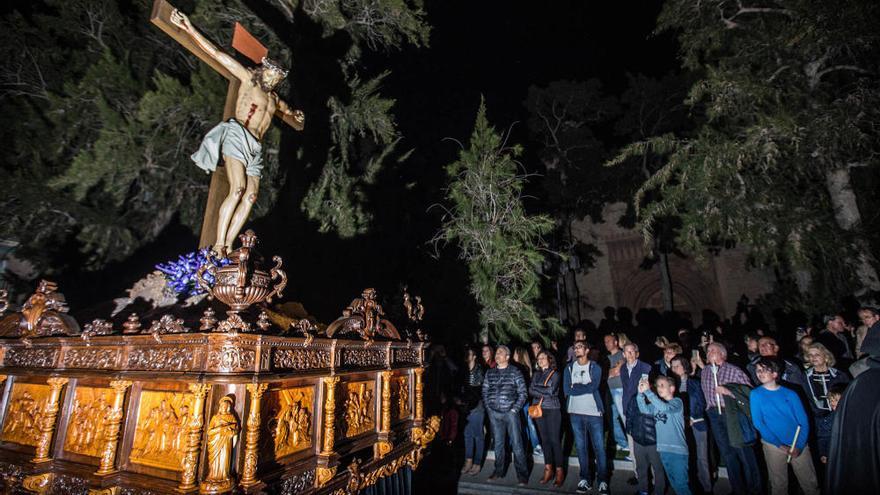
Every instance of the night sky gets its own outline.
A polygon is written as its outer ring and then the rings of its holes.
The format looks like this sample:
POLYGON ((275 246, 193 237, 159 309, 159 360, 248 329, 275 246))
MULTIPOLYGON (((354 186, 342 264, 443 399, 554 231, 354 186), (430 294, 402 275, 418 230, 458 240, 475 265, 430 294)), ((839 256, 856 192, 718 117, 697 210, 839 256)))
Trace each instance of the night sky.
MULTIPOLYGON (((387 297, 399 298, 403 283, 425 297, 429 323, 442 334, 471 334, 475 329, 477 309, 468 294, 467 270, 451 246, 441 250, 439 260, 428 242, 439 226, 441 210, 430 206, 442 201, 446 179, 444 167, 456 159, 459 146, 447 137, 466 143, 472 130, 481 93, 485 97, 490 121, 501 130, 511 129, 511 143, 525 144, 524 166, 540 174, 534 154, 538 145, 528 142, 524 102, 529 87, 563 79, 581 81, 597 76, 610 94, 622 92, 627 72, 658 76, 677 68, 675 45, 670 35, 652 35, 661 2, 648 0, 619 2, 555 1, 551 2, 451 1, 427 1, 427 20, 432 27, 430 47, 369 54, 364 63, 375 74, 387 67, 392 73, 383 86, 382 95, 398 100, 394 110, 404 140, 399 149, 415 149, 408 161, 388 166, 380 175, 379 185, 368 192, 375 221, 370 234, 344 241, 331 234, 319 234, 299 209, 305 185, 295 166, 290 170, 287 183, 272 214, 248 224, 261 236, 263 254, 283 256, 291 280, 284 300, 298 300, 321 321, 330 322, 364 287, 373 286, 387 297)), ((61 288, 74 283, 91 289, 67 296, 73 307, 117 297, 155 264, 190 249, 197 238, 181 226, 173 226, 153 244, 144 248, 131 260, 95 274, 71 273, 61 278, 61 288)), ((386 308, 399 305, 397 299, 386 299, 386 308)), ((303 139, 304 135, 291 133, 284 139, 303 139)), ((528 207, 540 211, 540 198, 528 207)), ((294 57, 322 55, 298 53, 294 46, 294 57)))

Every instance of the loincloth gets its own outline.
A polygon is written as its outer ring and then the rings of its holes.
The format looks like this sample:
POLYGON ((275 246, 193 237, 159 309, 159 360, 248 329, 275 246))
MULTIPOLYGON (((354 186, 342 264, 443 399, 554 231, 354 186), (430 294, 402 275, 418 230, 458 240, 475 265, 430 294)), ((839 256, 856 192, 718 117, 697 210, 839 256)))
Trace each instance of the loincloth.
POLYGON ((206 134, 199 148, 191 157, 197 166, 209 173, 214 172, 222 155, 238 160, 245 164, 246 175, 259 178, 263 167, 261 153, 262 147, 259 141, 240 123, 234 119, 229 120, 218 124, 206 134))

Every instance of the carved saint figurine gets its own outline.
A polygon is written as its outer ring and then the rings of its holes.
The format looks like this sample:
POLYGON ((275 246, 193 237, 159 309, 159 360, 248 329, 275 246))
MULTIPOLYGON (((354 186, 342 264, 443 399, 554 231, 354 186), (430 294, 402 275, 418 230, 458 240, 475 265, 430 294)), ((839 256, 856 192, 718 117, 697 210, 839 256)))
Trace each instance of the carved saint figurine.
POLYGON ((225 257, 246 220, 257 197, 262 168, 261 139, 267 130, 276 111, 292 119, 292 125, 299 130, 303 129, 304 115, 300 110, 293 110, 272 91, 287 76, 287 71, 275 63, 264 57, 260 66, 250 70, 215 46, 193 27, 186 15, 175 9, 171 15, 171 23, 183 30, 206 54, 218 62, 241 82, 235 106, 234 117, 217 125, 206 134, 200 147, 191 157, 196 165, 209 173, 216 170, 217 164, 222 156, 229 181, 229 193, 220 207, 216 239, 213 249, 217 254, 225 257))
POLYGON ((208 458, 208 474, 199 490, 204 493, 214 493, 228 489, 232 486, 232 480, 230 474, 233 447, 239 430, 239 423, 232 411, 232 398, 224 397, 220 400, 218 412, 211 419, 208 426, 207 438, 208 458))

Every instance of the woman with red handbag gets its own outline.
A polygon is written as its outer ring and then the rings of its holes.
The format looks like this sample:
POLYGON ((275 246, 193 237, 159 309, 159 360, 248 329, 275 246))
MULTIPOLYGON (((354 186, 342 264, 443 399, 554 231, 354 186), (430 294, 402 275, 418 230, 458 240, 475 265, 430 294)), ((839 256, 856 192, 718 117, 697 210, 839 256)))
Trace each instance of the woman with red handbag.
POLYGON ((545 462, 545 468, 543 477, 540 481, 543 485, 553 479, 555 466, 555 486, 560 487, 564 482, 566 466, 561 444, 561 413, 559 395, 560 378, 557 369, 555 357, 546 351, 541 351, 537 357, 538 371, 533 375, 529 391, 532 404, 529 408, 529 415, 537 426, 541 440, 545 462))

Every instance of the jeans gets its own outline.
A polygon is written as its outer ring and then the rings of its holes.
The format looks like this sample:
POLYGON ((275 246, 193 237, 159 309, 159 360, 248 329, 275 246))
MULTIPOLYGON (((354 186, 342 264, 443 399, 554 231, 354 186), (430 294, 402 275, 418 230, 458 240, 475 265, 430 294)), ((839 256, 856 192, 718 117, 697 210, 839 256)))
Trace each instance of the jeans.
POLYGON ((751 494, 757 494, 761 492, 761 482, 760 473, 755 454, 751 446, 736 448, 730 445, 726 423, 723 413, 719 414, 716 408, 709 408, 706 413, 720 454, 725 461, 731 486, 733 492, 740 494, 746 493, 751 494))
POLYGON ((570 414, 570 418, 579 461, 579 475, 581 480, 592 480, 591 470, 592 464, 589 459, 587 442, 591 443, 597 466, 597 476, 599 482, 609 482, 609 475, 604 442, 604 418, 600 416, 591 416, 579 414, 570 414))
POLYGON ((534 420, 540 434, 542 445, 545 464, 563 468, 567 466, 562 450, 561 441, 561 410, 544 408, 542 416, 534 420))
MULTIPOLYGON (((771 495, 785 495, 789 494, 788 485, 788 471, 787 454, 780 448, 762 441, 764 456, 769 478, 771 495)), ((816 472, 809 447, 806 445, 798 457, 792 457, 790 465, 805 495, 819 495, 816 472)))
POLYGON ((688 484, 688 455, 665 452, 658 452, 667 477, 676 495, 692 495, 688 484))
POLYGON ((653 466, 654 495, 664 495, 666 488, 666 473, 659 455, 656 449, 656 445, 642 445, 634 441, 633 448, 633 456, 636 466, 636 475, 638 482, 637 488, 640 493, 648 493, 650 488, 648 473, 653 466))
POLYGON ((528 414, 529 400, 523 407, 523 411, 525 420, 524 427, 524 433, 528 438, 533 451, 540 446, 540 442, 537 430, 533 420, 528 414))
POLYGON ((700 431, 692 428, 695 443, 696 457, 696 470, 700 484, 704 492, 708 493, 712 493, 712 483, 710 471, 709 460, 708 430, 700 431))
POLYGON ((489 409, 488 413, 495 443, 495 466, 493 474, 499 477, 504 477, 507 460, 507 437, 509 436, 516 470, 519 481, 527 481, 529 474, 522 438, 519 411, 499 412, 489 409))
POLYGON ((472 459, 474 464, 481 464, 483 460, 485 445, 484 429, 485 412, 485 408, 480 404, 469 413, 466 419, 466 424, 464 430, 465 454, 465 459, 472 459))
POLYGON ((613 434, 614 436, 615 442, 620 449, 628 449, 628 441, 624 429, 625 416, 621 412, 623 409, 622 405, 623 389, 621 388, 611 388, 610 390, 612 401, 611 405, 613 434))

